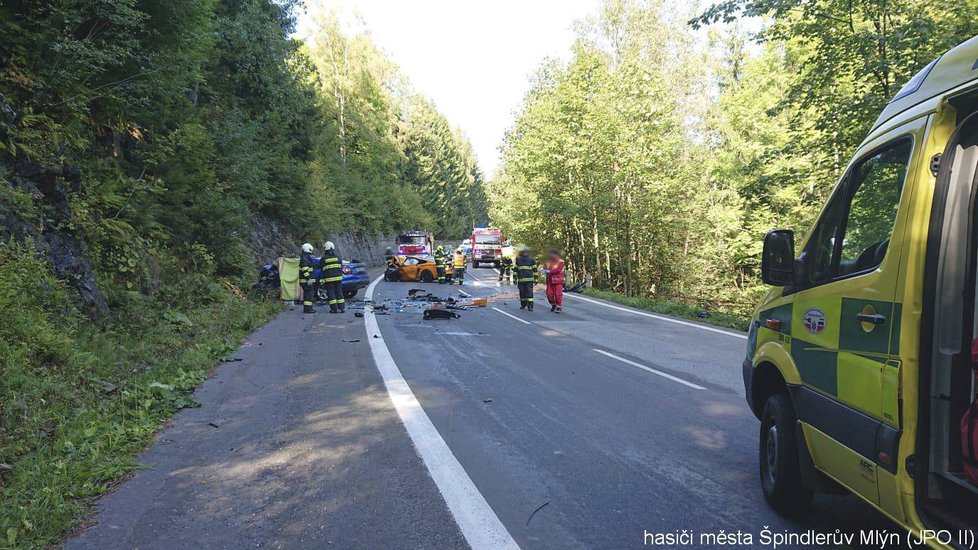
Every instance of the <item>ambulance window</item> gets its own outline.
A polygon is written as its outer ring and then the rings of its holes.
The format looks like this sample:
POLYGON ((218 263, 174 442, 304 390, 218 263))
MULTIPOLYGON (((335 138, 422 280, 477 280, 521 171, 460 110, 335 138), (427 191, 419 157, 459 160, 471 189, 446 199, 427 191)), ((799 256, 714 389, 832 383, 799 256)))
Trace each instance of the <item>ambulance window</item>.
POLYGON ((844 276, 874 269, 881 264, 885 255, 896 216, 913 145, 912 140, 904 139, 876 152, 856 165, 850 173, 848 189, 851 200, 841 245, 838 275, 844 276))
POLYGON ((827 281, 834 276, 833 261, 836 239, 843 216, 846 199, 845 189, 840 186, 834 194, 825 208, 806 246, 805 252, 809 264, 808 276, 810 284, 816 284, 827 281))

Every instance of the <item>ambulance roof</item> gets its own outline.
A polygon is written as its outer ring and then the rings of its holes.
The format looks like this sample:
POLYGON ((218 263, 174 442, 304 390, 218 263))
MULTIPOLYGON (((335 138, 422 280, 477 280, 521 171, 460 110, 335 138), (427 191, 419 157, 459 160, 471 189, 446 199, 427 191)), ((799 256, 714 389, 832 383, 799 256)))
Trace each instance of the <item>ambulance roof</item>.
POLYGON ((978 35, 952 49, 926 66, 912 78, 894 97, 873 125, 873 132, 890 120, 914 106, 933 98, 969 82, 978 80, 978 35))

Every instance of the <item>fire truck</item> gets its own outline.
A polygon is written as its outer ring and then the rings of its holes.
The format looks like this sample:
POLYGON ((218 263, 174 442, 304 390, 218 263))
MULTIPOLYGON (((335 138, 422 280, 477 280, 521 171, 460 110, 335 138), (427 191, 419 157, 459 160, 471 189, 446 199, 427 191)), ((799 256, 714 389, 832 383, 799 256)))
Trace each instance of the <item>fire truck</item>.
POLYGON ((410 231, 399 234, 396 238, 397 255, 428 256, 434 253, 434 243, 432 235, 425 231, 410 231))
POLYGON ((477 268, 483 263, 491 263, 498 268, 502 258, 502 247, 503 237, 500 229, 484 227, 475 227, 471 235, 472 257, 472 267, 477 268))

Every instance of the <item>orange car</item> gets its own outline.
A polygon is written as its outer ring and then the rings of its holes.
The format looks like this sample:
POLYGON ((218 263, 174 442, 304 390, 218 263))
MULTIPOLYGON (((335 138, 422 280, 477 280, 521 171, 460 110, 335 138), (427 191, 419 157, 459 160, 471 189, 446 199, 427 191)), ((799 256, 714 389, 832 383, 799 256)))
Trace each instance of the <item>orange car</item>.
POLYGON ((436 281, 438 277, 434 259, 422 256, 397 256, 397 275, 393 277, 385 276, 389 280, 396 280, 408 282, 421 282, 428 283, 436 281))

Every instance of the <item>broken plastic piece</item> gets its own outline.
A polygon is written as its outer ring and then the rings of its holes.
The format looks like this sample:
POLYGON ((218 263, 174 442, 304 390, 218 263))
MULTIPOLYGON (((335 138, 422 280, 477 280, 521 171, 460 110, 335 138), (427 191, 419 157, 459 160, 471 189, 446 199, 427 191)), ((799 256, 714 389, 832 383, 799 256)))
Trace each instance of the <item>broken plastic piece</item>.
POLYGON ((445 309, 440 309, 430 308, 425 310, 423 315, 423 319, 427 320, 434 319, 447 319, 460 318, 459 314, 449 310, 445 309))

